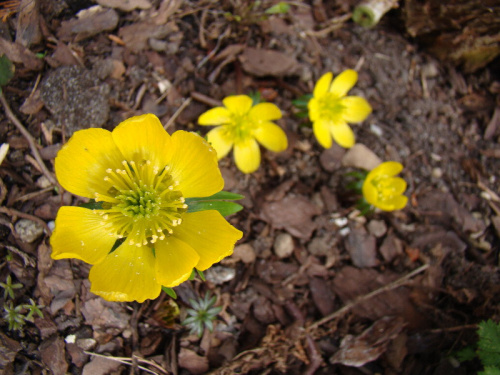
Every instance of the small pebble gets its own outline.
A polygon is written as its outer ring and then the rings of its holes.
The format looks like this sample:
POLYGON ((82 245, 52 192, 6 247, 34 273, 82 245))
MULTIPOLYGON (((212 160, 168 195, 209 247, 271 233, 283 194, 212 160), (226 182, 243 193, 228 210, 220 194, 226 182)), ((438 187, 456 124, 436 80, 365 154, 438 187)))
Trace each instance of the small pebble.
POLYGON ((378 238, 382 237, 387 232, 387 228, 386 223, 382 220, 371 220, 368 224, 368 229, 369 233, 378 238))
POLYGON ((237 261, 241 260, 244 264, 249 264, 254 262, 256 258, 255 250, 253 248, 250 244, 246 243, 242 244, 235 247, 232 257, 235 261, 237 261))
POLYGON ((293 252, 294 248, 294 244, 293 239, 291 235, 287 233, 279 233, 275 239, 274 244, 274 251, 277 256, 282 259, 289 257, 293 252))
POLYGON ((27 243, 31 243, 35 241, 39 237, 43 234, 44 230, 43 226, 39 223, 28 219, 21 219, 16 222, 15 227, 16 232, 21 240, 23 242, 27 243))

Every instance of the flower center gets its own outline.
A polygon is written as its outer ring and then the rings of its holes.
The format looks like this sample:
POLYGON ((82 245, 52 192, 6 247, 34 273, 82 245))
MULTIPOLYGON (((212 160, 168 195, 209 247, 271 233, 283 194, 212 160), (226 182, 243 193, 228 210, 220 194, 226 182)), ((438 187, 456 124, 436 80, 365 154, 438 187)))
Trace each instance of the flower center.
POLYGON ((394 184, 392 182, 392 178, 385 176, 380 176, 375 178, 371 181, 372 185, 376 188, 377 192, 377 196, 379 201, 383 201, 391 199, 395 195, 396 191, 394 184))
POLYGON ((142 246, 155 243, 158 239, 162 240, 173 232, 173 228, 182 222, 182 214, 188 210, 181 192, 175 188, 178 184, 172 177, 167 166, 162 168, 155 166, 147 159, 139 163, 132 161, 122 161, 123 169, 107 169, 104 180, 107 185, 107 194, 95 193, 95 201, 102 201, 102 210, 96 210, 103 218, 102 224, 115 238, 126 238, 130 245, 142 246))
POLYGON ((250 119, 248 113, 240 114, 236 114, 232 113, 231 116, 231 122, 225 127, 226 131, 226 136, 232 140, 236 143, 240 143, 248 139, 252 134, 255 127, 255 123, 250 119))
POLYGON ((345 107, 341 102, 337 95, 331 92, 327 92, 321 96, 318 100, 318 107, 319 117, 322 118, 331 119, 329 120, 341 119, 342 112, 344 111, 345 107))

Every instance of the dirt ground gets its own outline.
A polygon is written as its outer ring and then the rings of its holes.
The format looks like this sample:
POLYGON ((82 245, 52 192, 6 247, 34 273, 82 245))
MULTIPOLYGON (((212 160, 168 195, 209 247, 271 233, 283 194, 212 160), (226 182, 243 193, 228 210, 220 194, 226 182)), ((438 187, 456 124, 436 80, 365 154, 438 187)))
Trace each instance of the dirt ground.
MULTIPOLYGON (((0 324, 0 370, 7 374, 343 374, 475 374, 481 367, 479 361, 457 362, 457 351, 476 342, 477 323, 487 319, 500 320, 499 266, 500 204, 499 190, 500 80, 493 63, 469 75, 432 57, 405 33, 402 11, 393 10, 371 30, 354 24, 348 16, 355 2, 316 1, 292 2, 288 13, 269 16, 263 13, 271 4, 266 2, 252 9, 242 1, 184 1, 178 0, 82 1, 39 1, 39 9, 19 9, 0 23, 1 50, 8 49, 16 66, 16 75, 3 90, 7 103, 35 141, 33 145, 4 112, 0 113, 0 143, 9 143, 10 150, 0 169, 0 283, 9 276, 23 287, 15 290, 14 305, 28 304, 30 297, 42 307, 43 316, 26 323, 21 330, 9 330, 4 318, 0 324), (112 128, 125 118, 144 113, 155 113, 171 133, 179 128, 206 133, 196 122, 199 115, 230 94, 258 92, 264 99, 277 104, 285 116, 277 123, 288 133, 289 149, 279 154, 263 151, 261 168, 250 176, 240 173, 230 156, 220 161, 226 190, 244 195, 243 210, 227 219, 245 233, 232 255, 206 272, 207 281, 191 280, 174 289, 179 297, 174 302, 166 295, 144 303, 109 303, 89 292, 88 265, 78 260, 51 261, 48 238, 59 206, 82 204, 82 199, 54 187, 53 162, 57 152, 74 131, 90 127, 112 128), (307 121, 298 118, 291 101, 312 91, 315 81, 328 70, 336 74, 349 68, 358 70, 360 80, 350 93, 367 98, 374 110, 365 122, 353 126, 359 144, 347 151, 337 146, 325 150, 318 144, 307 121), (348 173, 378 159, 401 161, 410 204, 403 210, 391 213, 377 212, 362 217, 355 205, 357 197, 347 187, 348 173), (222 307, 213 332, 206 331, 200 339, 181 325, 190 301, 209 292, 217 297, 217 305, 222 307), (35 146, 42 160, 37 160, 30 147, 35 146)), ((10 297, 0 293, 0 302, 5 307, 10 297)))

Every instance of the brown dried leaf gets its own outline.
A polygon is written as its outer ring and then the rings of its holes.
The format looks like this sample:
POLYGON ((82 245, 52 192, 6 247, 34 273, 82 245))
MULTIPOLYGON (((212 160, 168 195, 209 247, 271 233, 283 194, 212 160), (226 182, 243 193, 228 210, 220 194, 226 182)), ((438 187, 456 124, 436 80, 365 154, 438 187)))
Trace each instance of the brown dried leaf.
POLYGON ((166 24, 155 24, 148 21, 125 26, 120 28, 118 34, 128 48, 134 52, 139 52, 147 48, 148 39, 153 38, 160 39, 164 38, 169 34, 179 30, 174 22, 170 22, 166 24))
MULTIPOLYGON (((374 320, 387 316, 401 316, 411 327, 418 327, 425 324, 425 318, 415 308, 410 299, 406 288, 402 287, 380 293, 375 297, 354 306, 352 310, 358 316, 369 319, 374 320)), ((386 272, 382 274, 372 269, 359 269, 349 266, 345 266, 337 274, 333 281, 333 290, 335 294, 339 296, 342 301, 346 303, 388 284, 396 279, 399 275, 386 272)))
POLYGON ((180 352, 178 357, 179 367, 186 369, 194 375, 203 374, 207 372, 209 368, 208 359, 199 355, 195 352, 189 349, 185 348, 181 348, 180 352))
POLYGON ((10 338, 0 331, 0 370, 4 370, 11 365, 15 358, 17 353, 22 349, 21 345, 16 341, 10 338))
POLYGON ((295 74, 299 68, 299 64, 296 59, 287 54, 273 50, 267 50, 249 47, 248 46, 239 57, 241 63, 244 70, 249 73, 259 77, 266 76, 287 76, 295 74))
POLYGON ((466 209, 460 205, 450 193, 438 191, 432 191, 418 198, 420 214, 426 217, 429 222, 433 224, 435 223, 447 226, 454 222, 463 232, 475 233, 484 230, 485 224, 481 220, 477 219, 466 209))
POLYGON ((320 208, 302 196, 288 195, 282 200, 264 205, 262 212, 263 219, 271 224, 274 228, 287 230, 291 234, 296 237, 308 240, 312 233, 316 228, 316 224, 312 221, 312 217, 321 214, 320 208))
POLYGON ((358 336, 346 335, 341 343, 340 349, 329 359, 331 364, 339 363, 348 366, 361 367, 367 363, 375 360, 386 351, 389 344, 392 340, 398 336, 405 326, 404 320, 399 317, 385 317, 375 322, 373 325, 364 331, 358 336))
POLYGON ((43 62, 41 59, 37 58, 35 54, 25 47, 18 43, 13 43, 6 40, 0 37, 0 55, 4 54, 8 57, 11 62, 23 64, 26 69, 31 70, 41 70, 43 66, 43 62))
POLYGON ((44 104, 41 100, 40 97, 40 91, 36 90, 33 94, 28 97, 21 106, 20 109, 21 112, 27 115, 32 115, 37 113, 43 108, 44 104))
POLYGON ((130 317, 125 311, 122 305, 106 301, 99 297, 84 301, 81 310, 85 318, 86 323, 91 325, 94 330, 101 330, 112 331, 117 334, 122 331, 128 326, 130 317))
POLYGON ((378 265, 379 261, 376 256, 377 253, 376 248, 376 238, 368 233, 362 228, 353 228, 346 240, 345 245, 348 252, 354 265, 361 268, 368 267, 374 267, 378 265))
POLYGON ((16 42, 26 47, 39 43, 42 39, 41 31, 39 26, 40 22, 39 18, 40 16, 37 4, 37 2, 32 0, 22 0, 19 6, 19 13, 17 18, 16 35, 16 42))
POLYGON ((65 358, 65 344, 63 339, 57 335, 53 337, 43 341, 39 348, 42 361, 50 370, 52 374, 57 375, 65 375, 68 368, 68 364, 65 358))
POLYGON ((98 357, 96 356, 88 363, 83 367, 82 375, 106 375, 111 373, 115 373, 120 368, 121 364, 115 360, 109 359, 102 357, 98 357))
POLYGON ((58 38, 63 41, 71 41, 74 35, 75 41, 80 41, 105 31, 109 31, 115 29, 118 24, 119 16, 117 12, 113 9, 107 8, 103 8, 99 6, 95 6, 79 12, 78 14, 78 18, 74 18, 68 21, 63 21, 57 33, 58 38))

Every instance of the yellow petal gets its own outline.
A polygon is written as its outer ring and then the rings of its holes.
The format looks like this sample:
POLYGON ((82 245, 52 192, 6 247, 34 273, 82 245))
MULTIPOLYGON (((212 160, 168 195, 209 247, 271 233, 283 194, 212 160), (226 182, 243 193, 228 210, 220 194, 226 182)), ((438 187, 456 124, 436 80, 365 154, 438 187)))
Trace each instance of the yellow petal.
POLYGON ((253 103, 252 99, 248 96, 244 95, 238 95, 234 96, 230 96, 223 99, 223 104, 231 113, 235 114, 240 115, 248 113, 253 103))
POLYGON ((389 176, 395 176, 400 173, 403 169, 403 165, 401 163, 393 161, 388 161, 380 164, 376 167, 368 174, 367 179, 382 175, 389 176))
POLYGON ((333 81, 329 91, 333 93, 338 97, 342 97, 346 95, 349 90, 357 83, 358 75, 356 71, 349 69, 344 71, 336 77, 333 81))
POLYGON ((260 162, 260 150, 257 142, 252 138, 251 138, 234 145, 234 155, 236 166, 244 173, 251 173, 258 169, 260 162))
POLYGON ((171 159, 169 163, 173 179, 179 183, 177 188, 181 191, 184 197, 204 197, 212 195, 222 190, 224 183, 218 166, 217 155, 214 149, 201 137, 195 133, 183 131, 176 131, 171 138, 171 159))
POLYGON ((52 247, 52 252, 51 257, 55 259, 72 258, 79 259, 91 264, 98 263, 104 259, 110 251, 115 243, 116 239, 105 230, 101 224, 103 218, 97 213, 92 210, 80 207, 63 206, 59 210, 55 222, 55 229, 50 239, 50 243, 52 247))
POLYGON ((313 131, 316 138, 321 145, 325 148, 330 148, 332 144, 332 137, 330 131, 330 121, 320 119, 313 122, 313 131))
POLYGON ((231 122, 230 113, 226 108, 222 107, 216 107, 207 111, 201 115, 198 119, 198 125, 222 125, 231 122))
POLYGON ((399 195, 403 193, 406 190, 407 184, 405 180, 401 178, 397 177, 393 178, 391 178, 390 183, 393 189, 395 195, 399 195))
POLYGON ((260 123, 254 132, 254 136, 255 136, 258 142, 268 149, 275 152, 280 152, 285 150, 288 145, 287 141, 287 137, 284 131, 277 125, 269 121, 264 122, 260 123))
POLYGON ((89 275, 89 279, 91 283, 91 292, 100 296, 109 301, 135 301, 142 302, 147 299, 152 299, 157 298, 161 291, 161 285, 157 282, 154 269, 156 261, 151 248, 147 247, 139 247, 131 245, 125 242, 109 255, 100 263, 93 266, 90 271, 89 275))
POLYGON ((321 112, 320 111, 320 105, 318 100, 314 97, 309 100, 308 105, 308 115, 311 122, 313 123, 320 119, 321 112))
POLYGON ((233 141, 227 138, 226 134, 226 130, 223 125, 215 128, 211 130, 207 133, 207 140, 216 151, 217 153, 217 157, 219 160, 227 155, 231 149, 233 145, 233 141))
POLYGON ((249 115, 252 120, 256 122, 259 121, 270 121, 279 119, 283 116, 280 110, 275 104, 269 103, 259 103, 250 109, 249 115))
POLYGON ((338 122, 330 126, 330 131, 332 135, 334 140, 341 146, 345 148, 349 148, 353 146, 355 142, 355 138, 354 134, 352 130, 347 123, 338 122))
POLYGON ((402 195, 397 195, 383 201, 380 201, 373 205, 385 211, 391 211, 403 209, 406 206, 408 199, 406 196, 402 195))
POLYGON ((323 75, 320 78, 317 82, 314 88, 313 92, 313 96, 316 97, 320 96, 328 92, 332 81, 333 75, 331 72, 328 72, 323 75))
POLYGON ((362 188, 362 192, 363 196, 367 202, 375 206, 378 200, 378 191, 375 187, 371 182, 368 175, 364 182, 363 183, 362 188))
POLYGON ((232 254, 234 247, 236 241, 242 238, 242 232, 238 230, 228 223, 220 213, 216 211, 209 210, 193 213, 185 214, 181 225, 175 228, 174 236, 188 244, 199 254, 200 258, 195 268, 203 271, 207 269, 224 258, 232 254))
POLYGON ((155 266, 156 278, 161 285, 168 287, 174 287, 187 280, 191 274, 194 268, 198 263, 200 257, 196 251, 188 244, 173 236, 169 236, 164 240, 157 242, 155 248, 156 262, 155 266))
POLYGON ((372 109, 368 102, 363 98, 356 96, 348 96, 341 99, 341 103, 344 107, 342 114, 345 121, 354 123, 363 121, 371 113, 372 109))
POLYGON ((139 115, 128 119, 119 124, 112 132, 113 139, 127 161, 133 161, 140 163, 146 160, 150 160, 154 165, 163 168, 167 163, 169 154, 165 151, 170 148, 170 137, 163 127, 158 118, 152 114, 139 115))
POLYGON ((121 163, 123 156, 115 144, 112 138, 111 132, 98 128, 92 128, 75 132, 68 142, 59 151, 55 160, 55 171, 59 182, 63 188, 74 194, 90 198, 95 198, 95 192, 107 193, 108 185, 103 183, 107 168, 121 168, 121 163))

